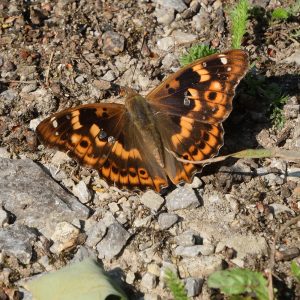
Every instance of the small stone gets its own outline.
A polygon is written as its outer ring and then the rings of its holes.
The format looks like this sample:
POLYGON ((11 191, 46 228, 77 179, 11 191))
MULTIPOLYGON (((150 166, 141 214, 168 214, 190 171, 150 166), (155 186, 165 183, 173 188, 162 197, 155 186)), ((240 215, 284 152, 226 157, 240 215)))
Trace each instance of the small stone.
POLYGON ((186 183, 186 186, 193 189, 197 189, 201 188, 203 184, 200 178, 196 176, 193 179, 192 183, 188 184, 190 183, 186 183))
POLYGON ((35 91, 37 88, 37 83, 30 83, 32 84, 27 84, 22 88, 21 92, 24 93, 29 93, 35 91))
POLYGON ((0 147, 0 157, 3 158, 10 158, 10 153, 8 152, 6 147, 0 147))
POLYGON ((187 231, 175 237, 176 244, 180 246, 192 246, 194 245, 196 240, 195 237, 194 233, 189 231, 187 231))
POLYGON ((208 12, 201 8, 199 13, 193 17, 192 22, 192 24, 195 28, 197 32, 206 31, 205 29, 207 28, 208 24, 210 24, 210 18, 208 12))
POLYGON ((76 77, 75 80, 76 83, 80 84, 84 83, 86 79, 84 75, 80 75, 76 77))
POLYGON ((169 69, 173 66, 176 61, 176 59, 172 53, 167 53, 163 59, 162 62, 163 68, 168 69, 169 69))
POLYGON ((72 247, 75 245, 79 235, 80 231, 78 228, 67 222, 62 222, 58 223, 52 236, 51 235, 51 240, 54 242, 50 249, 51 252, 58 254, 64 250, 72 247))
POLYGON ((123 248, 126 244, 131 235, 118 223, 113 223, 108 227, 107 232, 105 236, 99 243, 96 248, 99 254, 98 257, 101 259, 105 258, 106 259, 111 259, 115 256, 118 255, 123 248))
POLYGON ((175 16, 175 12, 173 8, 169 8, 162 6, 158 7, 156 7, 155 11, 155 15, 159 24, 168 25, 174 21, 175 16))
POLYGON ((157 45, 160 50, 167 51, 175 45, 175 39, 172 37, 169 36, 167 37, 162 38, 157 41, 157 45))
POLYGON ((147 289, 147 290, 151 290, 155 288, 157 284, 157 277, 153 274, 147 272, 147 273, 144 274, 141 281, 141 285, 147 289))
POLYGON ((136 218, 134 221, 133 226, 136 227, 148 227, 150 225, 152 217, 150 216, 148 216, 144 218, 136 218))
POLYGON ((160 196, 160 195, 151 190, 150 190, 146 192, 141 196, 141 203, 152 210, 152 211, 157 212, 162 206, 164 202, 164 198, 160 196))
POLYGON ((131 285, 134 283, 135 279, 135 273, 131 271, 129 271, 126 276, 126 280, 125 278, 126 283, 130 284, 131 285))
POLYGON ((200 204, 198 199, 193 189, 192 189, 188 187, 178 187, 173 191, 166 196, 166 204, 168 211, 173 211, 181 209, 190 208, 195 208, 199 206, 200 204))
POLYGON ((190 43, 194 42, 198 38, 197 35, 192 34, 184 32, 179 30, 175 30, 174 32, 173 30, 172 36, 174 37, 176 44, 181 44, 190 43))
POLYGON ((102 80, 108 81, 108 82, 112 81, 116 79, 116 77, 115 73, 111 70, 107 71, 109 72, 106 72, 104 76, 102 76, 102 80))
POLYGON ((70 161, 72 159, 64 152, 60 151, 56 151, 51 160, 51 163, 55 165, 59 166, 66 162, 70 161))
POLYGON ((18 224, 14 224, 0 230, 0 247, 2 255, 6 256, 12 256, 17 258, 21 263, 25 264, 29 264, 33 253, 32 247, 33 243, 36 239, 36 234, 34 230, 26 226, 18 224))
POLYGON ((166 213, 161 213, 158 218, 158 222, 160 229, 164 230, 169 228, 175 224, 178 220, 179 219, 178 215, 174 214, 166 213))
POLYGON ((183 12, 187 7, 183 0, 156 0, 156 3, 167 8, 171 8, 179 12, 183 12))
POLYGON ((0 207, 0 227, 3 227, 8 224, 9 218, 7 212, 0 207))
POLYGON ((296 247, 292 247, 281 251, 276 251, 275 256, 276 261, 289 261, 299 256, 300 254, 300 252, 299 248, 296 247))
POLYGON ((181 279, 182 278, 190 277, 201 278, 206 277, 213 273, 217 271, 222 270, 223 262, 222 258, 218 256, 201 256, 197 257, 189 258, 184 258, 178 263, 178 267, 181 279))
MULTIPOLYGON (((1 267, 0 277, 0 281, 1 283, 7 285, 5 286, 9 286, 10 282, 9 278, 12 272, 12 270, 8 268, 4 268, 2 269, 1 267)), ((2 299, 1 296, 0 299, 2 299)))
POLYGON ((86 229, 87 239, 85 243, 87 246, 91 247, 91 248, 96 246, 102 239, 106 233, 107 229, 107 227, 101 219, 100 221, 95 223, 94 226, 89 227, 91 228, 86 229))
POLYGON ((30 120, 29 127, 32 131, 35 131, 37 127, 42 120, 41 118, 37 118, 30 120))
POLYGON ((232 263, 241 268, 244 268, 245 264, 245 263, 242 259, 234 258, 230 260, 232 263))
POLYGON ((196 278, 192 278, 190 277, 185 279, 185 287, 187 294, 188 297, 194 297, 200 294, 204 281, 204 280, 196 278))
POLYGON ((160 268, 157 264, 151 263, 153 264, 149 264, 147 267, 147 271, 152 274, 153 274, 158 277, 160 276, 160 268))
POLYGON ((111 88, 111 86, 110 82, 105 80, 100 80, 100 79, 98 80, 94 80, 93 82, 93 86, 100 90, 107 90, 111 88))
POLYGON ((108 204, 108 206, 111 212, 114 213, 118 212, 120 209, 117 203, 116 202, 112 202, 108 204))
POLYGON ((123 51, 124 50, 125 42, 125 38, 121 35, 115 32, 111 31, 108 31, 103 34, 103 52, 107 55, 111 56, 116 55, 123 51))
POLYGON ((187 247, 182 246, 178 246, 175 250, 175 255, 179 256, 188 257, 194 257, 200 255, 200 254, 205 255, 210 255, 214 253, 214 247, 211 245, 194 245, 192 246, 185 246, 187 247))
POLYGON ((87 203, 91 200, 92 196, 91 193, 88 188, 86 184, 81 180, 78 184, 73 187, 73 194, 83 203, 87 203))
POLYGON ((284 212, 288 212, 292 214, 290 215, 295 215, 295 212, 291 209, 285 205, 277 203, 272 203, 274 204, 270 204, 269 207, 271 207, 273 211, 275 216, 277 216, 282 213, 284 212))

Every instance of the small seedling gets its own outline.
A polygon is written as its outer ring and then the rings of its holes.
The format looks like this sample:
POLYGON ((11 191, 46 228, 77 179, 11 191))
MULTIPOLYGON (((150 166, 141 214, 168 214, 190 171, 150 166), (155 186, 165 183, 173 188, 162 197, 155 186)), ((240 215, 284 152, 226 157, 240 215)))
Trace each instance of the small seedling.
POLYGON ((291 271, 293 275, 297 280, 298 281, 300 282, 300 266, 294 261, 292 261, 291 264, 291 271))
POLYGON ((274 9, 272 13, 271 14, 271 19, 272 21, 279 20, 284 20, 288 19, 289 15, 289 13, 287 9, 283 8, 279 7, 281 8, 278 8, 274 9))
POLYGON ((185 290, 184 285, 177 276, 176 274, 169 269, 168 268, 165 272, 165 279, 167 286, 170 290, 174 298, 174 300, 189 300, 189 299, 185 290))
MULTIPOLYGON (((267 281, 261 273, 252 271, 247 269, 240 269, 232 269, 221 271, 216 272, 211 275, 208 279, 208 287, 218 289, 224 294, 231 297, 231 299, 237 299, 236 296, 239 295, 252 295, 256 297, 256 299, 263 300, 269 300, 268 294, 267 281)), ((244 297, 243 299, 252 299, 250 298, 244 297)))
POLYGON ((179 59, 181 65, 184 66, 191 63, 196 60, 201 58, 204 57, 208 56, 217 52, 217 50, 209 47, 210 46, 198 44, 200 45, 195 45, 193 46, 189 49, 187 54, 181 56, 179 59))
POLYGON ((247 24, 247 20, 249 15, 248 13, 249 9, 249 5, 248 0, 240 0, 238 4, 233 8, 230 14, 231 22, 232 47, 232 48, 237 49, 241 48, 242 39, 246 32, 247 24))

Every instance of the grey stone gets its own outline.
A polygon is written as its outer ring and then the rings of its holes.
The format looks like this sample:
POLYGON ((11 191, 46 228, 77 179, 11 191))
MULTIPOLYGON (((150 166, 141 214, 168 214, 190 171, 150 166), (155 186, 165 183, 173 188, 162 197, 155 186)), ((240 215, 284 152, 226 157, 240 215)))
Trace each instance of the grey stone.
POLYGON ((176 244, 180 246, 192 246, 194 245, 196 240, 195 237, 194 233, 190 231, 187 231, 175 237, 176 244))
POLYGON ((164 230, 169 228, 175 224, 178 220, 179 219, 178 215, 174 214, 166 213, 161 213, 158 218, 158 222, 160 229, 164 230))
POLYGON ((166 51, 173 47, 175 44, 175 39, 173 37, 167 36, 169 37, 164 37, 160 39, 157 41, 157 45, 160 50, 166 51))
POLYGON ((126 280, 125 278, 126 283, 131 284, 133 284, 135 280, 135 273, 131 271, 128 271, 127 275, 126 276, 126 280))
POLYGON ((85 82, 85 80, 86 80, 84 75, 80 75, 76 77, 75 80, 76 83, 81 84, 85 82))
POLYGON ((294 217, 295 213, 292 209, 291 209, 285 205, 277 203, 274 203, 269 205, 273 210, 275 216, 277 216, 282 213, 284 212, 288 212, 292 214, 294 217))
POLYGON ((0 102, 2 102, 2 101, 6 103, 7 104, 11 103, 17 99, 18 95, 17 91, 13 89, 9 89, 4 91, 0 94, 0 102))
POLYGON ((157 211, 161 208, 164 202, 164 198, 162 197, 158 194, 153 191, 150 190, 146 192, 141 196, 141 203, 145 205, 147 207, 156 212, 157 211))
POLYGON ((135 228, 136 227, 148 227, 150 225, 152 217, 150 216, 148 216, 144 218, 137 218, 135 219, 133 224, 135 228))
POLYGON ((116 55, 124 50, 125 42, 125 38, 121 35, 116 32, 110 31, 108 31, 103 34, 103 52, 107 55, 111 56, 116 55))
POLYGON ((174 37, 176 44, 180 44, 191 43, 197 40, 197 35, 196 35, 181 31, 182 30, 175 30, 174 32, 173 30, 172 36, 174 37))
POLYGON ((200 278, 206 277, 213 273, 222 269, 223 262, 221 257, 217 256, 198 256, 200 257, 188 258, 184 258, 178 263, 178 267, 179 273, 181 278, 191 277, 200 278))
POLYGON ((147 290, 151 290, 155 288, 157 284, 157 276, 155 276, 155 275, 148 272, 144 274, 141 281, 141 285, 147 289, 147 290))
POLYGON ((0 147, 0 157, 3 158, 10 158, 10 154, 7 150, 6 147, 0 147))
POLYGON ((115 74, 112 70, 108 70, 110 71, 107 71, 103 77, 100 79, 105 80, 109 82, 114 80, 115 78, 116 80, 116 76, 115 74))
POLYGON ((183 12, 187 7, 183 0, 155 0, 156 3, 167 8, 171 8, 174 9, 179 12, 183 12))
POLYGON ((30 83, 32 84, 27 84, 22 88, 21 92, 24 93, 29 93, 35 91, 37 88, 37 83, 30 83))
POLYGON ((85 243, 87 246, 92 247, 96 246, 102 239, 104 236, 106 232, 107 228, 106 224, 101 220, 99 222, 95 222, 95 225, 90 228, 87 231, 86 229, 87 239, 85 243))
POLYGON ((168 25, 174 21, 175 16, 175 12, 173 8, 169 8, 162 6, 158 7, 156 7, 155 11, 155 15, 157 19, 157 22, 160 24, 168 25))
POLYGON ((106 259, 111 259, 120 253, 120 252, 126 244, 127 240, 130 238, 130 234, 118 223, 113 223, 108 227, 107 232, 105 236, 98 244, 96 248, 99 254, 99 258, 101 259, 105 258, 106 259))
POLYGON ((71 222, 75 219, 86 219, 89 215, 89 209, 83 205, 73 196, 67 192, 48 175, 37 165, 33 161, 26 159, 20 160, 0 159, 0 205, 7 211, 11 212, 16 218, 16 223, 21 223, 30 227, 36 228, 46 237, 50 239, 58 222, 71 222))
POLYGON ((214 247, 211 245, 195 245, 191 246, 178 246, 175 250, 175 255, 185 257, 195 257, 201 254, 204 255, 210 255, 214 253, 214 247))
POLYGON ((91 193, 88 188, 86 184, 81 180, 78 184, 73 187, 73 193, 82 203, 86 203, 90 201, 92 197, 91 193))
POLYGON ((192 22, 192 23, 195 28, 197 32, 203 32, 207 31, 205 30, 210 22, 210 18, 208 12, 201 8, 198 14, 193 17, 192 22))
POLYGON ((173 191, 166 196, 166 205, 168 210, 171 211, 188 208, 195 208, 199 206, 200 204, 198 199, 193 189, 192 189, 188 187, 178 187, 173 191))
POLYGON ((32 248, 33 244, 37 237, 37 236, 34 230, 24 225, 14 224, 0 230, 0 249, 3 255, 16 257, 21 263, 26 264, 30 262, 32 255, 32 248))
POLYGON ((189 277, 185 279, 185 287, 187 294, 188 297, 194 297, 200 294, 204 281, 203 279, 189 277))

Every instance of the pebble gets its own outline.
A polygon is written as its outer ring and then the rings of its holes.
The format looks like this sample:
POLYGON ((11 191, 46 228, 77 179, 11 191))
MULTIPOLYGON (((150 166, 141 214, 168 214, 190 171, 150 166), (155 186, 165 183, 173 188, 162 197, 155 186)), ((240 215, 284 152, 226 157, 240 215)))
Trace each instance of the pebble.
POLYGON ((155 15, 159 24, 168 25, 174 21, 175 17, 175 11, 173 8, 169 8, 162 6, 158 7, 156 7, 155 11, 155 15))
POLYGON ((116 55, 123 51, 124 50, 125 42, 125 38, 121 35, 116 32, 112 31, 108 31, 104 33, 102 38, 103 40, 103 52, 107 55, 111 56, 116 55))
POLYGON ((152 216, 148 216, 144 218, 136 218, 134 221, 133 226, 136 227, 147 227, 149 226, 151 222, 152 216))
POLYGON ((165 201, 163 197, 151 190, 147 191, 142 195, 140 200, 142 204, 149 208, 152 211, 156 212, 161 208, 165 201))
POLYGON ((120 209, 117 203, 115 202, 110 202, 108 205, 109 208, 112 213, 115 213, 119 211, 120 209))
POLYGON ((94 80, 93 82, 93 86, 98 89, 101 90, 109 90, 111 87, 111 83, 109 81, 103 80, 97 79, 99 80, 94 80))
POLYGON ((30 83, 32 84, 27 84, 22 88, 21 93, 29 93, 35 91, 37 88, 37 83, 30 83))
POLYGON ((273 210, 275 216, 279 216, 278 215, 284 212, 288 212, 292 214, 294 217, 295 213, 292 209, 291 209, 285 205, 278 203, 272 203, 274 204, 270 204, 269 207, 271 207, 273 210))
POLYGON ((213 273, 217 271, 222 270, 223 265, 223 261, 221 257, 217 256, 200 256, 198 257, 188 258, 184 258, 178 263, 178 267, 179 273, 181 278, 191 277, 200 278, 206 277, 213 273))
POLYGON ((200 294, 204 281, 204 280, 198 278, 194 278, 190 277, 185 279, 185 287, 187 294, 188 297, 194 297, 200 294))
POLYGON ((175 237, 176 244, 180 246, 192 246, 194 245, 196 241, 194 233, 190 231, 187 231, 175 237))
POLYGON ((210 24, 210 18, 208 12, 201 8, 198 14, 193 17, 192 22, 193 27, 195 28, 197 32, 202 32, 204 33, 207 29, 208 24, 210 24))
MULTIPOLYGON (((12 272, 12 270, 8 268, 4 268, 2 269, 1 267, 0 278, 1 285, 3 284, 7 286, 11 285, 10 284, 10 282, 9 278, 12 272)), ((0 299, 2 299, 1 296, 0 299)))
POLYGON ((175 211, 180 209, 191 208, 197 208, 200 204, 196 194, 195 194, 194 190, 188 187, 178 187, 173 191, 166 196, 166 204, 168 211, 175 211))
POLYGON ((126 283, 130 284, 131 285, 134 283, 135 279, 135 273, 131 271, 129 271, 126 276, 126 280, 125 278, 126 283))
POLYGON ((163 57, 162 64, 164 69, 170 69, 174 64, 176 60, 176 59, 172 53, 167 53, 164 58, 163 57))
POLYGON ((276 251, 275 256, 276 261, 289 261, 299 256, 300 256, 300 249, 296 247, 292 247, 281 251, 276 251))
POLYGON ((169 229, 172 226, 177 222, 179 218, 177 214, 163 213, 161 213, 158 218, 158 223, 161 230, 169 229))
POLYGON ((80 182, 73 187, 73 194, 79 199, 81 203, 87 203, 91 200, 92 196, 90 191, 85 183, 81 180, 80 182))
POLYGON ((191 246, 178 246, 175 250, 175 255, 185 257, 195 257, 201 254, 204 255, 210 255, 214 253, 214 247, 211 245, 195 245, 191 246))
POLYGON ((101 220, 98 222, 95 221, 94 225, 89 228, 86 229, 87 239, 85 243, 87 246, 91 247, 91 248, 96 246, 102 239, 106 233, 107 227, 105 223, 101 220))
POLYGON ((202 187, 203 185, 203 184, 200 178, 196 176, 193 179, 192 183, 186 183, 185 186, 193 189, 198 189, 202 187))
POLYGON ((155 288, 157 284, 157 276, 148 272, 146 272, 143 276, 141 280, 141 286, 145 287, 147 290, 151 290, 155 288))
POLYGON ((4 102, 6 104, 10 104, 17 99, 18 95, 18 94, 15 90, 11 89, 8 89, 4 91, 0 94, 0 100, 4 102))
POLYGON ((41 118, 37 118, 30 120, 29 127, 32 131, 35 131, 37 127, 42 120, 41 118))
POLYGON ((120 252, 126 244, 131 235, 118 223, 113 223, 108 227, 107 232, 105 236, 98 244, 96 248, 99 254, 98 257, 101 259, 105 258, 106 259, 111 259, 120 253, 120 252))
POLYGON ((81 84, 85 82, 86 80, 85 76, 84 75, 80 75, 76 77, 75 80, 76 83, 81 84))
POLYGON ((22 263, 26 265, 30 263, 33 252, 32 247, 33 244, 36 239, 36 233, 30 228, 24 225, 19 224, 15 224, 8 226, 4 228, 0 228, 0 247, 2 255, 6 256, 11 256, 15 257, 22 263))
POLYGON ((109 82, 115 80, 116 78, 116 77, 115 73, 111 70, 110 70, 106 72, 104 76, 103 75, 101 79, 109 82))
POLYGON ((64 152, 60 151, 56 151, 51 160, 51 163, 55 165, 59 166, 66 162, 70 161, 72 159, 64 152))
POLYGON ((8 224, 9 218, 7 213, 4 209, 0 207, 0 227, 3 227, 8 224))
POLYGON ((157 41, 157 45, 160 50, 167 51, 172 48, 175 44, 175 39, 173 37, 169 36, 168 37, 164 37, 160 39, 157 41))
POLYGON ((59 254, 60 253, 64 250, 72 247, 76 244, 80 231, 78 228, 67 222, 62 222, 58 223, 52 236, 51 235, 51 240, 55 243, 50 247, 50 251, 53 253, 59 254))
POLYGON ((3 158, 10 158, 10 153, 8 152, 6 147, 0 147, 0 157, 3 158))
POLYGON ((175 30, 174 32, 173 30, 172 36, 174 37, 176 44, 180 44, 191 43, 197 40, 197 35, 196 35, 181 31, 182 30, 175 30))
POLYGON ((158 4, 167 8, 171 8, 179 12, 183 12, 187 7, 183 0, 155 0, 157 4, 158 4))
POLYGON ((154 263, 152 263, 147 266, 147 271, 152 274, 153 274, 158 277, 160 276, 160 267, 156 264, 154 263))

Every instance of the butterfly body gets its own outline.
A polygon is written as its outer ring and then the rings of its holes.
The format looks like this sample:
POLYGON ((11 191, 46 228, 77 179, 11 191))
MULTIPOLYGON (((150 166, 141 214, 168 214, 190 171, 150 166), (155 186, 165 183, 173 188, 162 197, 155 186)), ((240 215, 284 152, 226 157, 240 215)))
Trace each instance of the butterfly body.
POLYGON ((194 62, 170 76, 149 94, 144 97, 130 89, 126 89, 127 94, 124 105, 113 103, 99 103, 83 105, 59 112, 42 121, 37 128, 37 133, 41 141, 45 144, 63 151, 68 151, 69 155, 84 165, 90 166, 98 170, 101 176, 111 183, 123 188, 138 190, 153 189, 159 192, 171 182, 175 184, 183 182, 190 182, 195 174, 201 171, 201 167, 188 163, 179 162, 171 153, 188 160, 202 160, 216 155, 223 144, 223 130, 222 123, 228 116, 232 108, 232 101, 236 85, 245 74, 248 66, 248 56, 243 50, 231 50, 226 52, 209 56, 194 62))

